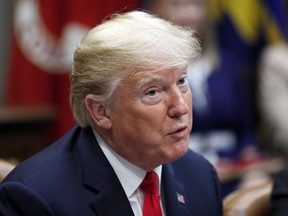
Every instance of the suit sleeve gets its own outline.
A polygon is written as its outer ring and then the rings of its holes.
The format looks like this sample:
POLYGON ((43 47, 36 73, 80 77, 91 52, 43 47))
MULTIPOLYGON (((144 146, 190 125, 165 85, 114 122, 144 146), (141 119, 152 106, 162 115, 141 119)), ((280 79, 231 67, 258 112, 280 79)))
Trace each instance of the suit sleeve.
POLYGON ((271 206, 272 216, 287 216, 288 214, 288 167, 286 167, 277 175, 275 176, 273 190, 272 188, 271 202, 271 206))
POLYGON ((33 190, 27 186, 21 183, 15 182, 8 182, 0 184, 0 215, 3 216, 54 216, 54 214, 40 194, 33 190))

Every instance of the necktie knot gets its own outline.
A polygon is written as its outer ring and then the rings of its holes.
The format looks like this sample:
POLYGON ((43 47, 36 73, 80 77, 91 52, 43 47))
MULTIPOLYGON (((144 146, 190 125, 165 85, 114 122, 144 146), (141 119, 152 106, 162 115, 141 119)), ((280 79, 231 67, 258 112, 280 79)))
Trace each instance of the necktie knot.
POLYGON ((153 171, 149 172, 148 171, 145 177, 140 186, 141 189, 146 193, 154 194, 158 194, 159 192, 159 182, 157 174, 153 171))

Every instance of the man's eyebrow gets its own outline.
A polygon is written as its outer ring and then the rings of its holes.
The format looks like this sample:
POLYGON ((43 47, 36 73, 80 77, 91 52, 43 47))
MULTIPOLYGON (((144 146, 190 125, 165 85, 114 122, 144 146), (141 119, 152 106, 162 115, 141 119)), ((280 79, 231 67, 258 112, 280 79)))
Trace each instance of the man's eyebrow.
POLYGON ((141 79, 138 84, 139 86, 143 86, 150 83, 161 81, 163 82, 163 80, 164 82, 163 77, 159 76, 152 76, 150 77, 146 77, 141 79))
POLYGON ((150 84, 157 83, 165 83, 165 79, 163 79, 163 77, 159 75, 155 75, 151 76, 145 76, 137 80, 139 81, 135 82, 135 91, 138 91, 143 87, 150 84))

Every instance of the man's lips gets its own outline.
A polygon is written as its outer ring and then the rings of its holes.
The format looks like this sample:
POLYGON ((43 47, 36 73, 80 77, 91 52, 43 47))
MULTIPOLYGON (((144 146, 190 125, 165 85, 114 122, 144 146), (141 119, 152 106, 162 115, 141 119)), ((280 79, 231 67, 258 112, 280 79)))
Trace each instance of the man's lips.
POLYGON ((183 126, 179 127, 172 131, 173 132, 168 133, 168 135, 181 138, 182 137, 186 135, 187 133, 188 127, 186 126, 183 126))

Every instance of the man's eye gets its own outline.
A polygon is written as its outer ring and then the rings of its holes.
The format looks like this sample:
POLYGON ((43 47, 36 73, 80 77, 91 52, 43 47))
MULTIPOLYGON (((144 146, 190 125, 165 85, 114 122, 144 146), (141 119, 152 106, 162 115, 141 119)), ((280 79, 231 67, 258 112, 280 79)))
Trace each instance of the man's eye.
POLYGON ((182 85, 186 84, 187 80, 187 78, 185 77, 183 77, 179 79, 178 82, 179 85, 182 85))
POLYGON ((154 90, 150 90, 146 92, 146 95, 151 96, 155 96, 157 94, 157 90, 153 89, 154 90))

